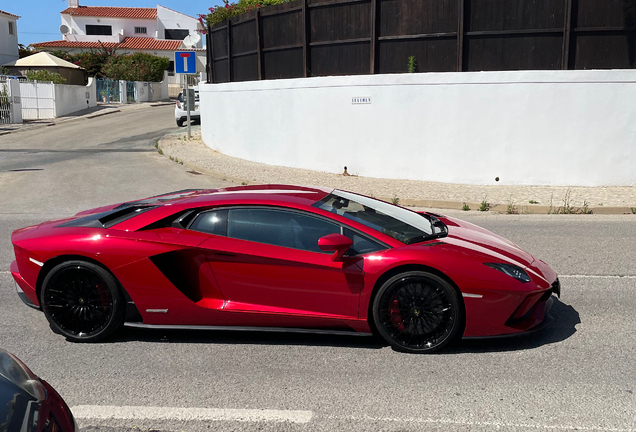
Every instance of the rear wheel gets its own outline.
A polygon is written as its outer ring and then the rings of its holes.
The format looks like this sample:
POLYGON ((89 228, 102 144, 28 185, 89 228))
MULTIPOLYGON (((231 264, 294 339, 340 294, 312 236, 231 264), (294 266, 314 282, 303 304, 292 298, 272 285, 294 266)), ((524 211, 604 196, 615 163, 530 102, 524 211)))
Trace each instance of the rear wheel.
POLYGON ((177 122, 176 123, 178 127, 183 127, 184 123, 184 121, 180 119, 175 121, 177 122))
POLYGON ((391 346, 400 351, 416 353, 431 353, 444 347, 459 337, 463 327, 463 311, 457 291, 445 280, 433 274, 420 271, 412 271, 399 274, 387 280, 378 290, 373 303, 373 319, 378 332, 391 346))
POLYGON ((47 275, 44 280, 41 292, 41 305, 53 331, 66 337, 68 341, 81 342, 93 342, 106 338, 123 325, 125 313, 124 301, 114 276, 104 269, 94 264, 83 261, 67 261, 56 266, 47 275))

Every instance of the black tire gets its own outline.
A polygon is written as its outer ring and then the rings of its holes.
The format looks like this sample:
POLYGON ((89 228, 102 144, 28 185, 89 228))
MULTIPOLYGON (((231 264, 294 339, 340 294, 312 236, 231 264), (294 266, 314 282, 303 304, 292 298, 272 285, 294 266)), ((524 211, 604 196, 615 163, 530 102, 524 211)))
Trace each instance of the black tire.
POLYGON ((96 342, 109 336, 123 325, 125 314, 125 301, 115 277, 100 266, 84 261, 75 260, 62 263, 56 266, 48 273, 43 282, 41 293, 41 305, 53 331, 64 336, 67 340, 75 342, 96 342))
POLYGON ((382 338, 398 351, 414 353, 429 353, 440 350, 460 337, 464 327, 464 313, 463 304, 456 289, 443 279, 433 274, 421 271, 409 271, 391 277, 380 287, 373 300, 372 313, 374 327, 382 338))
POLYGON ((179 120, 181 119, 177 120, 176 119, 176 123, 178 127, 183 127, 184 124, 184 120, 179 120))

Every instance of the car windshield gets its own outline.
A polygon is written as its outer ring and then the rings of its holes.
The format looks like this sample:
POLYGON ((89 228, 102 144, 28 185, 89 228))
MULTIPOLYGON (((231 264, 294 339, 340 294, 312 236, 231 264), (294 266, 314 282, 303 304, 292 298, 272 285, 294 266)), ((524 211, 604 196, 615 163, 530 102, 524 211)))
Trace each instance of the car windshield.
MULTIPOLYGON (((184 98, 183 93, 179 93, 177 97, 177 100, 180 102, 184 102, 184 98)), ((199 91, 197 90, 195 90, 195 102, 199 102, 199 91)))
POLYGON ((406 244, 421 242, 436 237, 435 230, 430 219, 412 211, 378 200, 339 190, 335 190, 313 206, 337 214, 388 235, 406 244))

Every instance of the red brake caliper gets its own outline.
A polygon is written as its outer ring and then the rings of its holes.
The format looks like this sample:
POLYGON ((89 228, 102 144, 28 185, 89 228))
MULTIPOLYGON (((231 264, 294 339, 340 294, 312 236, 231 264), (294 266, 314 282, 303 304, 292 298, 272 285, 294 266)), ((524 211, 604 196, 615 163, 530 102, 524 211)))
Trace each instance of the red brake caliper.
POLYGON ((394 295, 389 302, 389 311, 391 322, 395 328, 399 331, 401 331, 405 328, 398 303, 397 296, 398 295, 394 295))

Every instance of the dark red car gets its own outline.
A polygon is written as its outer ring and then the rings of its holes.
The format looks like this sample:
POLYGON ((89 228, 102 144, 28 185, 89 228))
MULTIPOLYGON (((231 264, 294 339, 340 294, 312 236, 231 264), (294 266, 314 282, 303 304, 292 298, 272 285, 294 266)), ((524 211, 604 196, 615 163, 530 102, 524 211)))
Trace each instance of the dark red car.
POLYGON ((79 432, 79 429, 68 406, 58 393, 48 383, 37 376, 23 363, 17 357, 0 348, 0 431, 5 432, 79 432))
POLYGON ((413 211, 364 196, 338 190, 272 184, 212 190, 189 190, 85 211, 73 217, 16 230, 12 236, 16 258, 10 267, 20 296, 27 304, 43 310, 53 330, 72 341, 97 341, 124 326, 170 328, 244 328, 329 331, 377 332, 396 349, 413 352, 432 352, 459 338, 515 334, 532 329, 542 323, 552 294, 561 292, 557 275, 548 265, 493 233, 463 221, 430 213, 413 211))

